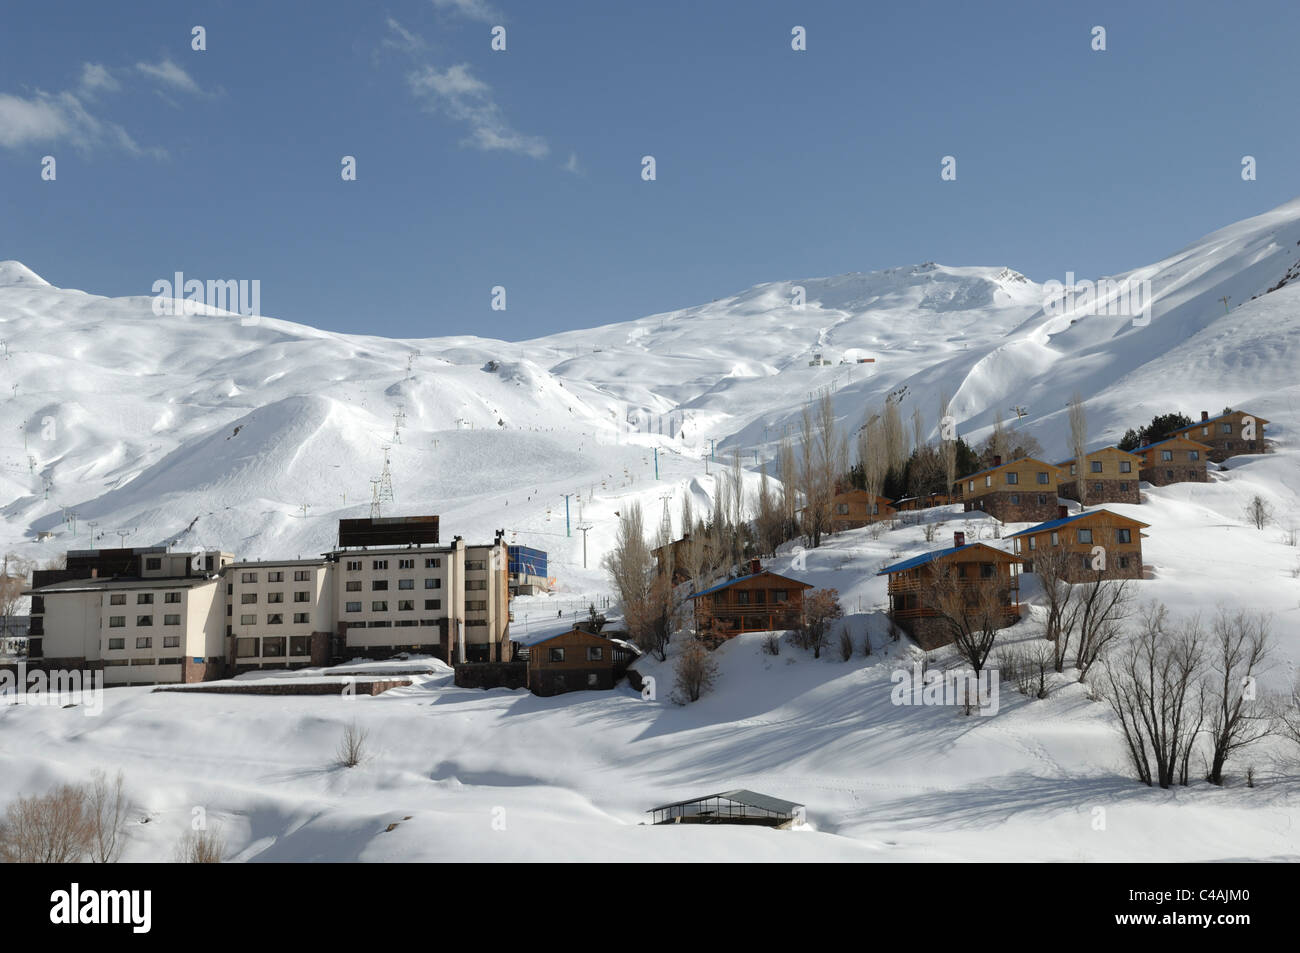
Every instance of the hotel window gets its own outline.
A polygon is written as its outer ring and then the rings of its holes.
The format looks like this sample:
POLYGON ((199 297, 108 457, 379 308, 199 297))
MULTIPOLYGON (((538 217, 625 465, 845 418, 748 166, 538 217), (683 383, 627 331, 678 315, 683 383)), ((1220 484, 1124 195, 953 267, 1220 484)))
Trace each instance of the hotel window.
POLYGON ((153 625, 153 615, 138 615, 136 625, 138 627, 148 627, 153 625))
POLYGON ((310 591, 294 591, 294 603, 306 603, 310 602, 310 591))
POLYGON ((357 592, 362 591, 362 580, 346 581, 346 591, 351 592, 357 592))
POLYGON ((398 611, 414 611, 414 600, 398 600, 398 611))
POLYGON ((284 637, 268 637, 263 640, 263 649, 262 653, 263 657, 283 657, 285 654, 286 640, 284 637))
POLYGON ((487 589, 487 580, 467 580, 465 583, 465 589, 468 591, 482 591, 487 589))
POLYGON ((258 646, 259 640, 256 638, 241 638, 236 640, 236 655, 240 658, 256 657, 259 655, 258 646))
POLYGON ((388 605, 387 601, 380 601, 372 601, 372 607, 371 611, 380 612, 388 611, 388 605))
POLYGON ((179 648, 180 636, 164 636, 163 641, 163 648, 179 648))
POLYGON ((161 569, 161 558, 157 557, 146 558, 146 570, 152 571, 161 569))
POLYGON ((563 662, 565 657, 565 648, 549 648, 549 661, 554 662, 563 662))
POLYGON ((268 614, 267 619, 267 625, 278 625, 283 624, 283 615, 278 613, 268 614))
POLYGON ((108 640, 108 650, 124 650, 125 646, 124 645, 125 640, 122 638, 113 638, 108 640))
POLYGON ((310 655, 311 649, 311 636, 292 636, 289 643, 291 656, 306 656, 310 655))
POLYGON ((125 627, 125 616, 110 616, 109 621, 109 627, 125 627))
POLYGON ((1093 535, 1091 529, 1082 528, 1078 530, 1078 542, 1082 544, 1091 544, 1093 541, 1093 535))
POLYGON ((284 592, 271 592, 267 594, 267 602, 271 604, 282 604, 284 592))
POLYGON ((306 624, 310 622, 310 613, 295 613, 293 617, 293 622, 296 624, 306 624))
POLYGON ((425 578, 424 583, 424 587, 426 590, 441 589, 441 580, 438 578, 425 578))
POLYGON ((176 604, 181 602, 181 592, 170 592, 165 593, 164 602, 167 603, 176 604))
POLYGON ((346 565, 347 571, 360 571, 362 568, 362 561, 358 560, 348 560, 346 565))
POLYGON ((587 661, 603 661, 603 647, 595 646, 589 646, 587 649, 587 661))
POLYGON ((423 601, 425 610, 441 610, 441 599, 427 599, 423 601))
POLYGON ((374 580, 372 583, 372 591, 388 591, 388 580, 374 580))
POLYGON ((126 605, 126 598, 125 594, 110 594, 110 605, 126 605))
POLYGON ((137 637, 136 642, 136 649, 147 649, 152 648, 152 637, 137 637))
POLYGON ((486 569, 486 561, 482 560, 466 560, 465 565, 465 571, 482 571, 486 569))
POLYGON ((138 593, 136 601, 138 605, 151 605, 154 601, 152 593, 138 593))
POLYGON ((415 560, 412 558, 404 558, 398 560, 398 569, 411 569, 415 568, 415 560))
POLYGON ((398 579, 398 590, 412 590, 415 588, 414 583, 414 579, 398 579))
POLYGON ((1091 472, 1096 473, 1102 472, 1102 461, 1092 461, 1090 464, 1090 468, 1091 472))
POLYGON ((297 582, 309 581, 310 577, 310 572, 307 570, 294 570, 294 581, 297 582))
POLYGON ((241 604, 247 605, 257 603, 257 593, 245 593, 241 594, 241 604))
POLYGON ((242 614, 240 617, 240 625, 255 625, 257 618, 256 614, 242 614))
POLYGON ((283 571, 273 571, 268 573, 268 582, 283 582, 283 571))
POLYGON ((256 583, 258 580, 257 573, 253 572, 243 572, 241 575, 241 583, 256 583))
POLYGON ((377 570, 386 570, 388 567, 388 560, 374 560, 372 563, 372 569, 377 570))
POLYGON ((1116 538, 1118 543, 1131 543, 1131 530, 1126 528, 1116 529, 1116 538))
POLYGON ((1132 466, 1131 461, 1126 460, 1120 461, 1119 468, 1119 472, 1124 473, 1130 473, 1132 470, 1132 466))
POLYGON ((471 611, 478 612, 487 611, 487 602, 485 601, 467 600, 465 605, 466 611, 471 611))
POLYGON ((1050 481, 1048 472, 1042 471, 1036 473, 1037 483, 1041 485, 1047 485, 1050 481))
POLYGON ((1013 485, 1018 483, 1018 474, 1014 471, 1008 471, 1006 474, 1006 482, 1013 485))
POLYGON ((166 614, 164 617, 164 624, 169 626, 180 625, 180 614, 166 614))
POLYGON ((441 564, 441 558, 425 558, 425 568, 440 568, 441 564))
POLYGON ((361 612, 362 610, 362 603, 358 601, 353 602, 345 602, 345 611, 350 613, 361 612))

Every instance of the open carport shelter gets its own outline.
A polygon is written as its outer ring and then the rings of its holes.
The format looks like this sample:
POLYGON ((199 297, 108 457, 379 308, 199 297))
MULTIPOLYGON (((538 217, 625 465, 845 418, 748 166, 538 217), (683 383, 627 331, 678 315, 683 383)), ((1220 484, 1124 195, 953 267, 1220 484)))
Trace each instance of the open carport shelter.
POLYGON ((789 827, 797 817, 802 818, 803 805, 743 789, 738 789, 658 806, 650 809, 654 825, 678 823, 703 824, 735 824, 765 826, 780 828, 789 827))

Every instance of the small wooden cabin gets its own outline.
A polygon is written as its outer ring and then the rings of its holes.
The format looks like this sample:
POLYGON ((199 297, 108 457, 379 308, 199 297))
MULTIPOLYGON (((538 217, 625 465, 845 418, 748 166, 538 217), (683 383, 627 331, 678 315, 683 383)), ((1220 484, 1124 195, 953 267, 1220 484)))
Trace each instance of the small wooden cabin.
POLYGON ((1141 459, 1140 478, 1155 486, 1162 486, 1182 482, 1208 482, 1207 464, 1210 446, 1182 437, 1173 437, 1157 443, 1138 448, 1132 452, 1141 459))
POLYGON ((1087 454, 1083 463, 1071 458, 1056 465, 1063 473, 1059 489, 1060 496, 1081 503, 1080 483, 1084 485, 1088 505, 1111 503, 1124 503, 1139 504, 1141 500, 1139 485, 1140 481, 1141 459, 1137 454, 1122 450, 1112 445, 1087 454))
POLYGON ((876 496, 863 489, 848 489, 836 492, 831 502, 831 530, 837 532, 864 527, 873 522, 893 517, 896 511, 891 505, 892 501, 882 496, 876 496))
POLYGON ((1170 433, 1170 437, 1180 437, 1210 446, 1209 459, 1218 463, 1237 454, 1255 454, 1267 452, 1264 429, 1269 420, 1241 411, 1230 411, 1211 418, 1206 411, 1201 411, 1201 421, 1170 433))
POLYGON ((519 640, 527 649, 528 687, 535 695, 548 696, 579 690, 608 690, 613 688, 639 653, 630 643, 576 628, 535 640, 519 640))
POLYGON ((927 495, 901 498, 893 502, 894 509, 899 512, 915 511, 949 505, 956 501, 956 497, 946 493, 933 492, 927 495))
POLYGON ((995 455, 994 466, 961 478, 956 487, 965 511, 984 511, 1004 522, 1037 522, 1050 519, 1057 513, 1059 480, 1063 472, 1055 466, 1031 457, 1024 457, 1005 464, 995 455))
POLYGON ((1150 525, 1102 508, 1071 515, 1063 514, 1058 519, 1040 524, 1013 535, 1015 551, 1024 560, 1024 572, 1034 572, 1034 561, 1045 553, 1056 552, 1062 548, 1070 555, 1064 579, 1071 582, 1089 581, 1098 577, 1105 579, 1143 578, 1142 531, 1150 525))
POLYGON ((743 632, 796 629, 803 621, 803 593, 813 585, 762 569, 755 560, 748 575, 713 586, 688 597, 693 601, 696 631, 703 637, 727 639, 743 632))
POLYGON ((884 568, 876 574, 888 576, 889 617, 927 651, 953 642, 952 630, 934 606, 941 577, 950 573, 955 575, 960 585, 970 590, 973 598, 977 586, 991 579, 997 579, 996 589, 1005 627, 1014 624, 1020 617, 1018 570, 1021 558, 981 543, 966 544, 964 533, 954 533, 954 547, 926 553, 884 568))

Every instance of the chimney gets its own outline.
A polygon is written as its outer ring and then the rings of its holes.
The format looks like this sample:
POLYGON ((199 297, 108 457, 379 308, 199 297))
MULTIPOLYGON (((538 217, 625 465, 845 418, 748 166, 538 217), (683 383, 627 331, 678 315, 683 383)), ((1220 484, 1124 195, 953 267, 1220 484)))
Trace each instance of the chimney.
POLYGON ((1201 413, 1201 421, 1208 421, 1208 411, 1202 410, 1201 413))
POLYGON ((761 570, 761 563, 759 559, 752 559, 750 562, 750 570, 751 574, 758 574, 761 570))
POLYGON ((954 531, 954 547, 961 547, 966 544, 965 537, 965 533, 962 531, 954 531))
POLYGON ((1065 518, 1069 515, 1068 512, 1068 507, 1065 505, 1058 505, 1058 518, 1065 518))
POLYGON ((994 455, 993 460, 993 467, 997 467, 1002 465, 1002 459, 1001 455, 994 455))

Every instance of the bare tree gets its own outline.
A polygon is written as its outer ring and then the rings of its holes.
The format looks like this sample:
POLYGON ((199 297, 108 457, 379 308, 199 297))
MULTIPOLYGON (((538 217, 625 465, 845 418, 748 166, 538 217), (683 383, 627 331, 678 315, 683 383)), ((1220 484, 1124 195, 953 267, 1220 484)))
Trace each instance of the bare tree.
POLYGON ((1245 514, 1248 521, 1258 529, 1261 530, 1274 521, 1273 507, 1259 495, 1255 495, 1245 508, 1245 514))
POLYGON ((1070 446, 1073 454, 1076 470, 1076 487, 1081 507, 1087 508, 1087 454, 1088 432, 1086 412, 1082 396, 1076 390, 1069 401, 1068 409, 1070 446))
POLYGON ((1072 584, 1075 590, 1062 616, 1062 629, 1067 643, 1072 635, 1076 636, 1076 664, 1079 682, 1085 681, 1092 667, 1122 634, 1122 623, 1131 613, 1131 593, 1128 579, 1105 579, 1101 570, 1085 570, 1082 581, 1072 584))
POLYGON ((800 490, 804 498, 805 534, 814 548, 820 546, 822 536, 830 532, 832 502, 836 483, 847 468, 847 444, 839 435, 831 396, 828 392, 822 394, 815 409, 805 406, 801 420, 801 441, 800 490))
POLYGON ((859 431, 857 437, 857 454, 863 477, 864 488, 873 500, 881 495, 889 468, 889 458, 885 439, 883 419, 878 415, 872 417, 859 431))
POLYGON ((0 640, 10 636, 9 625, 11 618, 17 615, 24 598, 22 594, 27 585, 28 576, 35 565, 33 561, 9 552, 0 557, 0 640))
POLYGON ((1003 419, 1002 412, 998 410, 995 416, 994 428, 987 441, 987 447, 991 456, 1001 459, 1004 463, 1010 461, 1010 444, 1003 419))
POLYGON ((1119 720, 1119 727, 1132 767, 1141 783, 1168 788, 1177 783, 1187 785, 1189 758, 1204 715, 1204 696, 1198 691, 1203 664, 1203 632, 1195 618, 1176 630, 1171 628, 1166 607, 1154 603, 1143 610, 1141 624, 1123 652, 1109 657, 1103 662, 1100 692, 1119 720))
POLYGON ((801 622, 794 632, 795 641, 800 647, 813 650, 815 658, 819 658, 821 650, 829 643, 830 633, 836 620, 842 619, 844 612, 840 603, 838 590, 831 588, 809 590, 805 593, 803 616, 801 622))
POLYGON ((782 536, 783 517, 779 501, 773 492, 769 480, 766 461, 760 465, 760 486, 757 501, 755 523, 758 548, 763 555, 773 555, 784 540, 782 536))
POLYGON ((679 703, 695 702, 714 685, 718 672, 718 666, 705 644, 698 639, 689 639, 679 656, 674 669, 676 693, 679 697, 679 703))
POLYGON ((779 456, 780 478, 782 483, 781 494, 781 509, 783 520, 782 543, 794 538, 800 531, 798 515, 799 505, 798 497, 799 477, 793 445, 787 436, 783 436, 779 446, 779 456))
POLYGON ((624 506, 620 513, 614 549, 603 559, 605 567, 624 607, 643 598, 649 586, 652 573, 652 557, 645 539, 643 516, 639 503, 633 502, 624 506))
POLYGON ((102 770, 96 770, 92 776, 92 781, 87 791, 88 807, 92 833, 89 855, 91 861, 97 863, 117 863, 124 845, 124 827, 129 806, 124 793, 124 775, 120 769, 111 784, 102 770))
POLYGON ((224 841, 216 830, 190 830, 182 837, 175 850, 175 863, 222 863, 225 851, 224 841))
POLYGON ((1038 575, 1046 598, 1047 617, 1044 630, 1044 637, 1052 642, 1054 670, 1059 673, 1063 671, 1073 632, 1067 621, 1073 617, 1072 601, 1076 591, 1070 581, 1071 565, 1071 555, 1065 547, 1051 547, 1033 552, 1032 560, 1033 572, 1038 575))
POLYGON ((881 415, 882 437, 884 444, 885 455, 888 471, 897 474, 901 473, 909 454, 907 435, 902 423, 899 405, 901 398, 896 394, 891 394, 886 398, 881 415))
POLYGON ((1265 615, 1243 611, 1232 613, 1221 607, 1212 625, 1207 679, 1209 704, 1206 719, 1206 731, 1210 740, 1211 752, 1208 780, 1217 785, 1222 785, 1224 766, 1230 756, 1272 733, 1273 725, 1263 699, 1259 698, 1255 685, 1257 673, 1266 667, 1270 651, 1270 625, 1265 615))
POLYGON ((997 632, 1009 623, 1009 594, 1006 582, 995 573, 987 578, 969 579, 959 576, 954 566, 936 564, 931 585, 921 593, 921 604, 932 611, 951 638, 958 654, 969 663, 977 676, 985 666, 995 643, 997 632))
POLYGON ((945 391, 940 398, 939 436, 940 458, 944 467, 945 483, 944 494, 951 494, 957 477, 957 440, 955 432, 955 422, 951 418, 951 398, 945 391), (954 428, 949 436, 949 427, 954 428))
POLYGON ((0 824, 0 863, 79 863, 91 852, 94 834, 92 819, 84 787, 66 784, 54 788, 47 793, 19 799, 9 805, 0 824))
POLYGON ((351 768, 360 764, 365 757, 368 732, 358 726, 355 721, 345 727, 337 752, 337 761, 340 766, 351 768))
POLYGON ((625 622, 631 639, 644 651, 650 652, 661 661, 666 659, 667 647, 674 631, 680 603, 678 588, 673 586, 668 575, 657 575, 646 589, 643 595, 624 605, 625 622))

